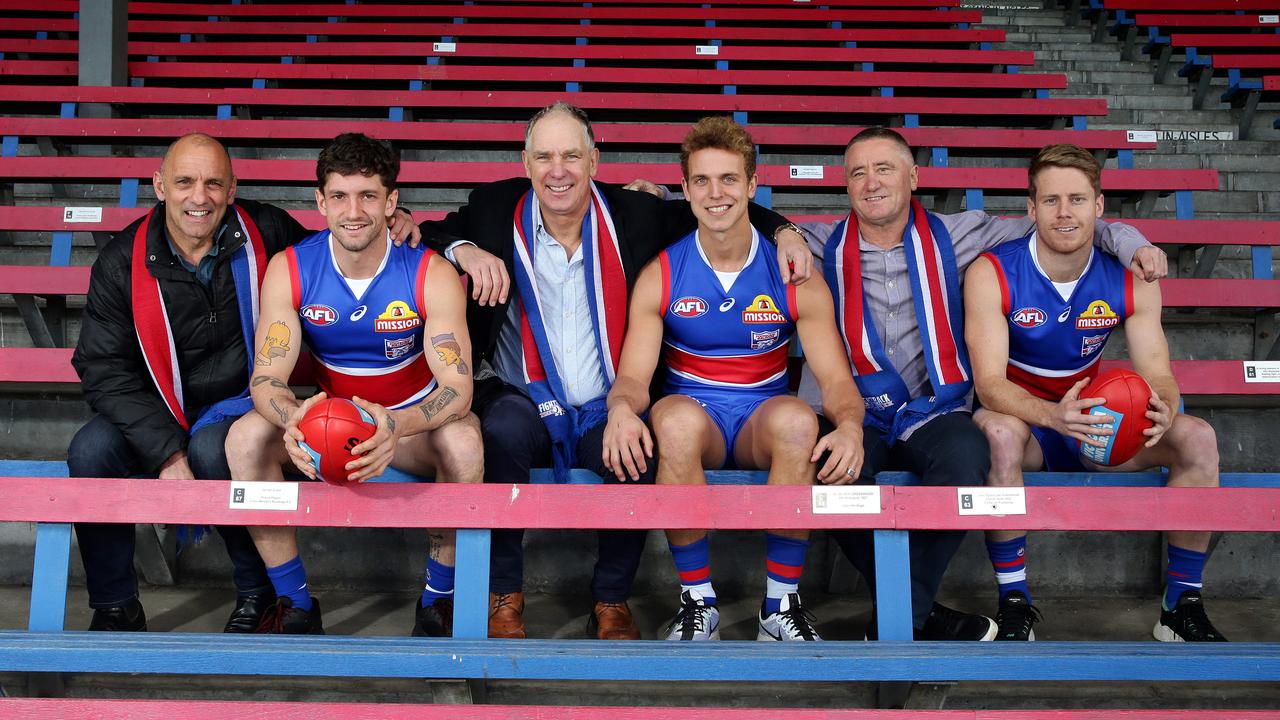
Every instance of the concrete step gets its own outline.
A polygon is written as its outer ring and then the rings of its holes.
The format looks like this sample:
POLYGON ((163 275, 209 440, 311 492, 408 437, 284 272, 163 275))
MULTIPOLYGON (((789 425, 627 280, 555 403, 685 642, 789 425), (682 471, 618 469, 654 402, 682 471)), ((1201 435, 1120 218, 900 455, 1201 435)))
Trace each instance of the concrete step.
POLYGON ((1139 96, 1162 97, 1191 97, 1189 88, 1167 85, 1153 85, 1149 80, 1145 83, 1108 83, 1086 82, 1071 82, 1066 92, 1071 96, 1093 97, 1106 96, 1139 96))
POLYGON ((1151 81, 1150 72, 1134 71, 1121 71, 1105 69, 1101 63, 1097 67, 1081 68, 1074 67, 1075 63, 1067 63, 1067 67, 1058 71, 1065 71, 1069 83, 1079 82, 1088 83, 1119 84, 1140 84, 1151 81))
MULTIPOLYGON (((1130 64, 1137 65, 1134 61, 1122 61, 1118 53, 1109 50, 1092 48, 1084 49, 1065 49, 1059 47, 1046 50, 1037 53, 1037 59, 1042 59, 1046 61, 1109 62, 1123 63, 1123 67, 1130 67, 1130 64)), ((1143 69, 1135 66, 1134 70, 1143 69)))
POLYGON ((1227 175, 1228 181, 1228 189, 1239 191, 1254 191, 1265 192, 1276 195, 1280 195, 1280 172, 1274 172, 1275 163, 1272 163, 1271 172, 1234 172, 1227 175))
POLYGON ((1067 93, 1052 95, 1056 97, 1087 99, 1101 96, 1106 98, 1109 109, 1176 111, 1192 111, 1192 98, 1178 95, 1147 95, 1127 93, 1081 93, 1072 88, 1067 93))
POLYGON ((1006 43, 1020 43, 1047 44, 1079 46, 1094 45, 1090 31, 1069 28, 1051 29, 1046 28, 1027 31, 1006 30, 1006 43))

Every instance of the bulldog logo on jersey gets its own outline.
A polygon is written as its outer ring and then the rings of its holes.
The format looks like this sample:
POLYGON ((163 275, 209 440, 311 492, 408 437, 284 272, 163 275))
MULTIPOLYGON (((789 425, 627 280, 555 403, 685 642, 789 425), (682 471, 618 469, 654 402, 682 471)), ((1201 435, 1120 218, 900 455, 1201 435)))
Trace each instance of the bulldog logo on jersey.
POLYGON ((411 335, 409 336, 384 340, 385 352, 386 359, 398 359, 414 351, 416 336, 411 335))
POLYGON ((1034 328, 1043 325, 1047 320, 1047 315, 1042 309, 1034 307, 1027 307, 1018 310, 1010 315, 1010 321, 1022 328, 1034 328))
POLYGON ((765 324, 784 323, 788 322, 787 317, 780 312, 775 302, 770 296, 762 294, 757 296, 743 311, 742 315, 744 323, 765 324))
POLYGON ((326 326, 331 325, 337 322, 338 316, 335 310, 330 306, 319 304, 311 304, 302 308, 299 312, 300 316, 307 320, 310 323, 317 326, 326 326))
POLYGON ((670 310, 673 315, 683 318, 696 318, 705 314, 708 309, 708 304, 704 299, 694 296, 685 296, 672 303, 670 310))
POLYGON ((1089 304, 1085 311, 1076 318, 1075 326, 1077 330, 1085 330, 1108 329, 1116 327, 1120 321, 1119 317, 1115 314, 1106 302, 1102 300, 1095 300, 1089 304))
POLYGON ((753 331, 750 332, 750 347, 754 350, 758 350, 768 348, 777 343, 780 337, 780 330, 776 329, 775 330, 759 332, 753 331))
POLYGON ((1088 357, 1102 348, 1109 337, 1108 334, 1101 334, 1099 335, 1087 336, 1082 339, 1081 353, 1081 357, 1088 357))
POLYGON ((422 325, 422 318, 411 309, 407 303, 403 301, 397 300, 390 303, 383 312, 375 319, 375 332, 401 332, 416 329, 422 325))

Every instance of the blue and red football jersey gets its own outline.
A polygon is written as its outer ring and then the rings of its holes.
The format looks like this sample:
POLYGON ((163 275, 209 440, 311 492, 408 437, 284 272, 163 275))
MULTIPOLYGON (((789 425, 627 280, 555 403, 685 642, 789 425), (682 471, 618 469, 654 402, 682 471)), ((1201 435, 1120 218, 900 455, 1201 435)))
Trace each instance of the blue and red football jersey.
POLYGON ((389 408, 403 407, 424 399, 437 385, 423 351, 425 314, 419 303, 425 289, 426 273, 431 253, 423 248, 398 247, 387 241, 388 249, 381 267, 360 297, 356 297, 338 269, 331 247, 330 233, 326 230, 306 238, 286 251, 292 283, 293 304, 314 360, 317 385, 332 397, 349 398, 356 395, 389 408))
POLYGON ((1079 379, 1096 376, 1103 349, 1111 333, 1129 317, 1134 308, 1132 276, 1114 256, 1095 250, 1069 298, 1065 299, 1037 263, 1032 251, 1035 232, 1027 237, 1006 243, 985 254, 996 270, 1009 331, 1009 356, 1007 378, 1039 398, 1057 402, 1079 379))
POLYGON ((674 244, 658 255, 663 277, 664 360, 667 368, 665 385, 667 393, 694 396, 705 390, 741 390, 752 395, 774 395, 788 392, 787 361, 789 345, 795 332, 796 307, 794 286, 783 283, 772 253, 761 251, 767 247, 753 228, 752 246, 747 262, 727 292, 698 245, 696 231, 674 244))

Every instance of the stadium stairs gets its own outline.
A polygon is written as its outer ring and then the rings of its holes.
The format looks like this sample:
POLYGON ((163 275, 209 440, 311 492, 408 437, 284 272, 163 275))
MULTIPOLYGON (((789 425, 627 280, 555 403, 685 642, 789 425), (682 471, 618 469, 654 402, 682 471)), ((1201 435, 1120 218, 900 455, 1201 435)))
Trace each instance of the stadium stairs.
MULTIPOLYGON (((1035 72, 1067 72, 1069 86, 1051 97, 1107 98, 1111 113, 1088 124, 1093 129, 1231 131, 1237 127, 1233 110, 1191 110, 1191 88, 1184 83, 1152 84, 1150 60, 1122 61, 1114 38, 1094 44, 1088 27, 1067 28, 1061 9, 1039 9, 1036 0, 982 0, 983 24, 1007 32, 995 49, 1036 51, 1035 72)), ((1047 616, 1043 636, 1058 639, 1148 639, 1161 578, 1162 543, 1151 533, 1045 533, 1033 536, 1033 582, 1047 616)), ((304 531, 304 550, 312 582, 325 598, 329 626, 337 632, 403 635, 426 548, 421 532, 361 529, 304 531)), ((1274 220, 1280 209, 1280 176, 1272 167, 1280 149, 1280 134, 1270 127, 1271 117, 1260 111, 1251 141, 1160 141, 1156 150, 1133 154, 1134 168, 1211 168, 1220 171, 1219 191, 1194 193, 1195 216, 1208 219, 1274 220)), ((711 704, 847 707, 874 703, 874 687, 839 685, 680 686, 625 683, 617 688, 509 681, 488 683, 489 700, 506 703, 711 704)), ((146 583, 142 595, 155 630, 215 631, 231 603, 225 554, 217 537, 177 553, 174 528, 140 528, 154 552, 139 554, 146 583)), ((1186 688, 1129 684, 1023 685, 968 683, 935 692, 950 707, 1139 707, 1160 706, 1277 707, 1280 689, 1215 683, 1186 688)), ((1218 544, 1205 579, 1211 612, 1229 636, 1236 628, 1257 640, 1280 641, 1280 613, 1272 599, 1280 588, 1280 560, 1273 536, 1229 535, 1218 544)), ((526 588, 531 594, 527 617, 534 635, 579 637, 588 599, 571 595, 588 586, 593 542, 588 534, 545 530, 526 540, 526 588)), ((78 394, 0 394, 0 459, 65 459, 66 442, 89 414, 78 394)), ((275 682, 240 678, 182 691, 201 697, 272 699, 299 694, 330 700, 480 700, 478 687, 372 679, 340 687, 322 680, 275 682)), ((870 612, 865 588, 833 547, 819 539, 810 554, 804 591, 834 637, 855 637, 870 612)), ((1274 408, 1209 405, 1188 408, 1217 428, 1224 471, 1274 471, 1274 408)), ((1250 358, 1254 345, 1251 315, 1201 312, 1165 315, 1174 359, 1250 358)), ((718 590, 731 602, 728 618, 750 618, 763 581, 763 543, 758 533, 723 532, 712 538, 718 590)), ((2 525, 0 540, 0 627, 20 627, 24 622, 33 533, 30 527, 2 525)), ((674 609, 670 560, 660 533, 653 533, 639 577, 635 609, 648 638, 674 609)), ((971 611, 992 612, 991 571, 977 533, 972 533, 949 571, 943 599, 971 611)), ((69 198, 59 185, 22 184, 6 203, 112 205, 113 186, 92 186, 69 198)), ((167 682, 164 678, 88 677, 63 687, 70 693, 146 697, 167 682)), ((0 242, 0 264, 44 264, 49 242, 15 234, 12 243, 0 242)), ((10 299, 0 298, 0 346, 27 346, 31 341, 10 299)), ((78 553, 73 552, 68 628, 88 624, 78 553)), ((1212 270, 1217 277, 1249 277, 1249 249, 1228 248, 1212 270)), ((777 195, 779 211, 835 213, 847 210, 798 193, 777 195)), ((246 196, 305 208, 308 190, 254 187, 246 196)), ((415 209, 446 210, 464 200, 461 191, 436 191, 407 200, 415 209)), ((956 155, 951 165, 1025 167, 1025 158, 956 155)), ((242 150, 235 157, 315 157, 310 149, 242 150)), ((1026 206, 1015 197, 990 197, 987 211, 1022 215, 1026 206)), ((88 243, 75 246, 70 264, 89 264, 96 251, 88 243)), ((1173 196, 1158 200, 1151 217, 1175 218, 1173 196)), ((72 341, 79 332, 77 301, 71 303, 66 331, 72 341)), ((1193 259, 1169 248, 1176 270, 1188 275, 1193 259)), ((135 146, 136 155, 159 155, 161 147, 135 146)), ((626 161, 668 161, 631 152, 626 161)), ((12 689, 27 679, 0 677, 12 689)), ((1114 342, 1109 355, 1122 355, 1123 343, 1114 342)), ((750 629, 743 623, 729 629, 743 635, 750 629)))

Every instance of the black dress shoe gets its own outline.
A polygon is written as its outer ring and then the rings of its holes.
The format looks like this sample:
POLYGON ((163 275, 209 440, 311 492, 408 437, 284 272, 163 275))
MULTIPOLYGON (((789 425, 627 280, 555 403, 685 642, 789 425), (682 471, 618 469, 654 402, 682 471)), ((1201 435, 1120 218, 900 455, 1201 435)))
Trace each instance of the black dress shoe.
POLYGON ((260 594, 250 594, 238 596, 236 605, 229 617, 224 627, 223 633, 254 633, 259 625, 264 611, 276 603, 276 596, 272 593, 262 593, 260 594))
POLYGON ((255 632, 263 634, 301 634, 324 635, 319 599, 313 596, 312 600, 313 606, 309 611, 293 607, 290 597, 280 597, 271 605, 267 607, 255 632))
POLYGON ((96 631, 138 632, 147 630, 145 613, 139 601, 135 598, 121 606, 106 608, 95 609, 88 631, 96 631))
POLYGON ((415 615, 415 624, 410 634, 414 637, 451 637, 453 628, 453 600, 449 598, 439 598, 432 604, 426 607, 418 606, 415 615))

